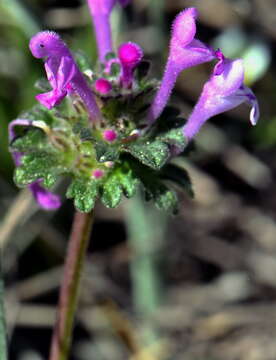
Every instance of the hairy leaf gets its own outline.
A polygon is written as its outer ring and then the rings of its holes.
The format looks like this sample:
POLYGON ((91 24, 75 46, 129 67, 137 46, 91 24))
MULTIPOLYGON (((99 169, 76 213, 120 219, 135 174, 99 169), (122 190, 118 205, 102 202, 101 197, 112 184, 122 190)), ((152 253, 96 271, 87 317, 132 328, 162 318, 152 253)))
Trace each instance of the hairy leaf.
POLYGON ((74 179, 68 188, 66 194, 67 198, 71 198, 74 199, 74 204, 77 209, 82 212, 88 212, 92 210, 95 204, 95 201, 98 194, 98 185, 96 181, 92 179, 74 179))
POLYGON ((161 169, 168 159, 170 154, 168 147, 165 143, 159 140, 155 140, 157 141, 142 143, 134 143, 126 147, 125 150, 140 161, 142 163, 152 168, 153 169, 157 170, 161 169))

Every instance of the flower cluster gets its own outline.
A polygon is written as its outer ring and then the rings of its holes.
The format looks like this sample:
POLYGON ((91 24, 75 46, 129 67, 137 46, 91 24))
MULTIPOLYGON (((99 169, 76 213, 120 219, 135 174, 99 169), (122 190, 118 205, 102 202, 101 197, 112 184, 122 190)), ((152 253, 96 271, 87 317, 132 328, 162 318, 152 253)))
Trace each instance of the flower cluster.
POLYGON ((54 209, 60 206, 61 202, 58 196, 49 191, 61 177, 69 177, 71 181, 66 194, 68 198, 73 198, 76 208, 81 211, 90 211, 98 197, 108 207, 114 207, 118 205, 123 195, 131 198, 139 185, 143 188, 146 198, 154 201, 158 208, 175 212, 177 207, 177 196, 172 186, 179 185, 191 193, 189 179, 186 172, 169 161, 175 156, 182 155, 189 142, 209 118, 233 108, 245 102, 251 106, 250 121, 255 126, 259 116, 258 102, 252 91, 243 84, 244 72, 242 59, 232 60, 225 58, 221 50, 215 50, 203 43, 195 37, 197 12, 196 8, 189 8, 181 12, 173 22, 169 54, 163 78, 160 83, 148 76, 150 62, 144 60, 143 51, 139 45, 132 42, 123 43, 113 52, 110 22, 110 14, 117 2, 124 7, 130 2, 126 0, 88 0, 88 5, 92 16, 98 49, 99 60, 97 67, 93 69, 87 59, 78 54, 73 55, 57 33, 50 31, 44 31, 37 34, 30 40, 30 50, 34 57, 43 59, 49 87, 46 91, 37 95, 38 105, 9 124, 10 147, 16 165, 15 180, 18 186, 28 186, 39 204, 46 209, 54 209), (210 61, 216 61, 210 78, 205 84, 199 99, 187 121, 181 118, 177 109, 166 106, 178 75, 185 69, 210 61))

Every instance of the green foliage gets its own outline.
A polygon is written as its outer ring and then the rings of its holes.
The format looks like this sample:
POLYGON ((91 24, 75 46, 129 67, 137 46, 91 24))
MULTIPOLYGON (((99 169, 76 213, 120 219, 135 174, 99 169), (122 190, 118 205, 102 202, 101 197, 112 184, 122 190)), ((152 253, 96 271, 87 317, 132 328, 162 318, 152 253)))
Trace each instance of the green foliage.
POLYGON ((132 143, 124 149, 141 162, 141 163, 150 167, 153 169, 158 170, 165 164, 168 159, 170 155, 168 147, 163 141, 158 140, 150 142, 151 141, 132 143))
POLYGON ((25 155, 21 159, 21 165, 15 169, 15 173, 14 178, 15 182, 19 187, 23 187, 30 184, 35 181, 39 179, 43 179, 43 185, 48 188, 51 188, 57 180, 57 176, 62 172, 59 165, 59 159, 57 155, 56 155, 41 151, 25 155))
POLYGON ((66 196, 70 199, 70 198, 74 199, 74 204, 77 209, 82 212, 88 212, 93 209, 98 192, 98 186, 96 181, 92 179, 82 179, 78 178, 73 180, 67 190, 66 196))
POLYGON ((30 120, 35 121, 42 121, 46 123, 47 125, 51 126, 53 123, 55 118, 56 112, 56 110, 49 110, 44 107, 41 105, 36 105, 28 111, 27 112, 23 112, 19 117, 21 118, 30 120))
POLYGON ((182 127, 180 127, 178 128, 172 129, 166 132, 165 132, 159 136, 159 139, 169 145, 177 147, 181 153, 183 151, 187 144, 187 139, 184 137, 182 127))
POLYGON ((103 141, 96 141, 95 144, 96 157, 98 162, 116 161, 118 159, 119 155, 119 150, 117 146, 113 146, 103 141))
POLYGON ((153 187, 147 187, 146 190, 146 198, 153 201, 156 207, 160 210, 166 211, 175 214, 178 212, 178 199, 176 194, 175 191, 169 189, 165 184, 160 182, 156 182, 153 187))
POLYGON ((44 149, 46 145, 47 147, 47 142, 45 142, 46 137, 43 131, 37 128, 32 128, 26 132, 24 136, 16 138, 12 143, 11 146, 12 151, 26 152, 30 151, 30 152, 44 149))
MULTIPOLYGON (((20 165, 15 169, 14 180, 19 187, 24 187, 39 179, 44 187, 51 188, 59 178, 64 176, 72 180, 65 195, 74 201, 75 207, 82 212, 89 212, 95 204, 98 197, 106 207, 111 208, 118 206, 124 196, 130 198, 134 196, 139 185, 144 190, 145 198, 154 202, 158 209, 176 213, 177 209, 177 193, 170 187, 174 184, 192 196, 191 185, 187 172, 173 165, 167 165, 171 158, 183 152, 188 142, 183 135, 182 128, 185 120, 178 117, 179 112, 176 108, 167 107, 158 121, 150 129, 144 130, 147 109, 155 92, 158 83, 154 80, 148 80, 147 76, 150 64, 143 61, 134 73, 135 81, 132 89, 124 89, 120 88, 118 64, 114 63, 109 75, 105 73, 103 67, 99 65, 97 73, 91 70, 89 62, 82 53, 77 53, 76 58, 81 70, 93 74, 89 79, 92 84, 98 77, 106 77, 110 82, 114 81, 112 91, 108 96, 104 96, 97 99, 101 107, 102 118, 100 123, 92 125, 85 108, 78 97, 68 97, 58 106, 51 111, 38 104, 20 117, 26 120, 31 120, 29 126, 17 126, 15 130, 17 135, 10 145, 10 151, 20 157, 20 165), (103 141, 103 131, 108 129, 116 129, 117 137, 113 142, 103 141)), ((115 54, 108 54, 109 58, 113 58, 115 54)))
POLYGON ((137 187, 139 183, 139 179, 135 175, 131 169, 126 166, 126 163, 115 168, 110 174, 102 187, 101 192, 101 200, 105 206, 109 208, 113 208, 117 206, 120 202, 123 194, 128 198, 133 197, 136 191, 137 187))

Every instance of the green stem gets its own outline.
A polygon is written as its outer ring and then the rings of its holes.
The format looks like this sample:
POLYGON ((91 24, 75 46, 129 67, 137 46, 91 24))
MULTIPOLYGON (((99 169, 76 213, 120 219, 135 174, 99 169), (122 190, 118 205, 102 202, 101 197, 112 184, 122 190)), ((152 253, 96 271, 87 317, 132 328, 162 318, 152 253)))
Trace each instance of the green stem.
POLYGON ((76 212, 69 241, 67 254, 65 262, 64 273, 60 293, 56 324, 53 333, 49 360, 67 360, 68 358, 71 342, 74 320, 77 304, 81 277, 88 243, 92 227, 93 219, 93 214, 76 212))

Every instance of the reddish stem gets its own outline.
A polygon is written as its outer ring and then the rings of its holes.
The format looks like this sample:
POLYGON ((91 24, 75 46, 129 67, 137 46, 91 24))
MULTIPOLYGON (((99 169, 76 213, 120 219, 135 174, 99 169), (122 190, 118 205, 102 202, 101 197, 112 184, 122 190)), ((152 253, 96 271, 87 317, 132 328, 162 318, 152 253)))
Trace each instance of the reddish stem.
POLYGON ((69 241, 67 253, 65 262, 63 279, 60 290, 59 303, 57 311, 57 317, 55 327, 53 333, 49 360, 67 360, 71 344, 72 335, 75 313, 77 305, 81 276, 83 268, 87 247, 89 241, 93 220, 93 214, 76 212, 74 218, 72 229, 69 241))

